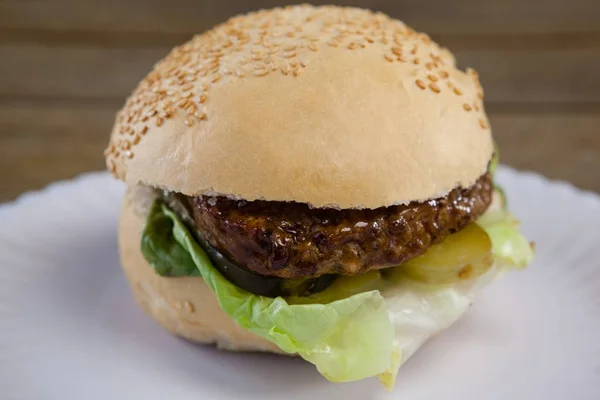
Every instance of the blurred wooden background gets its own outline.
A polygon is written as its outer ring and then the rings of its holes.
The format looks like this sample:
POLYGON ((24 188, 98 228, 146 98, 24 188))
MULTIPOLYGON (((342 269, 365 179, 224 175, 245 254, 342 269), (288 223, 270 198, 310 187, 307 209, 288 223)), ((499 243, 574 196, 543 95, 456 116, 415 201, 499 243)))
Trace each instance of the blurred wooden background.
MULTIPOLYGON (((102 153, 116 112, 134 86, 170 48, 233 14, 293 2, 257 0, 0 0, 0 201, 10 200, 23 191, 39 188, 54 180, 72 177, 82 172, 104 168, 102 153)), ((455 52, 460 64, 478 69, 486 92, 486 102, 495 136, 500 145, 502 161, 519 168, 534 170, 553 178, 569 180, 581 187, 600 192, 600 0, 364 0, 334 2, 339 4, 360 6, 383 11, 404 21, 416 29, 430 33, 432 37, 455 52)))

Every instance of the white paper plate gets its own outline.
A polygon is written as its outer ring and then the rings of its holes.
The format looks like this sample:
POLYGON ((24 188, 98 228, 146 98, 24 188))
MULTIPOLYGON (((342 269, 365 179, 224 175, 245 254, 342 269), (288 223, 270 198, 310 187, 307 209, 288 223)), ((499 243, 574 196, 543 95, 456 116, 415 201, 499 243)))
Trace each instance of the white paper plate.
POLYGON ((401 369, 395 391, 389 394, 373 379, 347 384, 330 384, 310 365, 300 360, 271 355, 223 353, 209 347, 194 345, 166 333, 135 306, 118 264, 116 228, 123 186, 103 173, 89 174, 72 181, 57 183, 40 192, 24 195, 17 202, 0 207, 0 398, 30 400, 205 399, 372 399, 524 399, 600 399, 600 198, 562 183, 550 182, 536 175, 518 173, 503 167, 498 176, 508 193, 510 208, 522 219, 524 232, 537 243, 537 258, 528 270, 508 274, 484 290, 467 316, 446 332, 430 342, 401 369))

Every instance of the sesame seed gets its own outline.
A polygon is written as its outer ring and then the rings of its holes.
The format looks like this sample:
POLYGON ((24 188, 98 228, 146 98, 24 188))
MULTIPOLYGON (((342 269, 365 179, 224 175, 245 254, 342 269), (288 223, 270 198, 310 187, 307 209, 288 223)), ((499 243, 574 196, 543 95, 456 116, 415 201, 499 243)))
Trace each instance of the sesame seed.
POLYGON ((216 74, 218 75, 213 76, 211 80, 214 83, 220 80, 221 76, 222 75, 216 74))
POLYGON ((134 152, 128 151, 124 153, 127 158, 129 159, 133 158, 134 154, 132 153, 134 152))
POLYGON ((391 51, 397 56, 401 56, 403 53, 403 49, 400 47, 392 47, 391 51))
POLYGON ((413 61, 413 62, 415 65, 419 65, 420 64, 420 60, 419 58, 415 58, 413 61))
POLYGON ((307 46, 308 48, 308 49, 314 52, 318 51, 317 50, 317 46, 313 43, 311 43, 307 46))
POLYGON ((433 82, 437 82, 439 78, 437 76, 430 74, 426 77, 429 77, 427 78, 433 82))
POLYGON ((468 103, 464 103, 463 106, 463 108, 467 111, 471 111, 472 109, 472 108, 468 103))
POLYGON ((418 79, 415 81, 417 86, 422 89, 426 89, 426 85, 425 84, 422 80, 418 79))
POLYGON ((191 104, 187 105, 185 109, 187 114, 189 115, 194 113, 195 112, 197 108, 195 104, 193 103, 189 103, 191 104))
POLYGON ((302 70, 303 69, 297 68, 293 70, 293 75, 297 77, 301 74, 302 70))
POLYGON ((291 51, 296 50, 296 46, 294 45, 288 45, 283 48, 283 50, 287 52, 291 51))
POLYGON ((473 105, 473 109, 474 107, 475 111, 479 112, 480 110, 480 108, 478 104, 476 103, 478 102, 474 102, 473 105))
POLYGON ((487 129, 488 127, 488 126, 484 119, 479 119, 479 123, 482 129, 487 129))
POLYGON ((434 92, 436 93, 440 93, 440 89, 438 85, 437 84, 432 82, 432 83, 429 84, 429 88, 434 92))
POLYGON ((148 126, 144 125, 144 127, 143 125, 139 131, 140 136, 141 135, 145 135, 146 134, 148 130, 148 126))
POLYGON ((141 136, 140 135, 136 135, 133 140, 132 142, 134 146, 135 145, 138 144, 141 138, 141 136))
POLYGON ((186 118, 185 121, 184 120, 186 126, 190 127, 194 124, 194 120, 190 118, 186 118))
POLYGON ((290 51, 292 52, 285 52, 282 54, 284 58, 291 58, 296 56, 296 52, 294 51, 290 51))
POLYGON ((262 68, 260 69, 256 69, 254 72, 255 76, 257 76, 261 77, 266 75, 270 72, 268 71, 270 70, 262 68))
POLYGON ((459 88, 455 87, 454 86, 453 92, 457 95, 462 95, 462 91, 459 88))
POLYGON ((395 59, 396 58, 392 55, 387 53, 385 54, 384 55, 385 59, 390 62, 393 62, 395 59))
POLYGON ((443 70, 439 72, 439 76, 444 79, 448 78, 449 76, 448 72, 443 70))
POLYGON ((156 126, 158 127, 162 126, 163 122, 163 118, 159 117, 157 117, 155 121, 156 126))

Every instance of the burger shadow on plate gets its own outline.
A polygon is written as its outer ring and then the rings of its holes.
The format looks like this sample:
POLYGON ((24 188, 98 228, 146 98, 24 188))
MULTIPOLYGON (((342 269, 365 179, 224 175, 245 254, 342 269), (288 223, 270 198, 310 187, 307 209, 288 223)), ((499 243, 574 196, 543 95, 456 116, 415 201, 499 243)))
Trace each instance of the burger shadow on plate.
MULTIPOLYGON (((378 388, 379 383, 374 379, 340 385, 329 382, 317 372, 314 366, 298 357, 288 357, 275 354, 256 352, 237 353, 220 350, 211 345, 204 345, 191 342, 184 338, 178 341, 190 351, 185 351, 187 360, 179 357, 170 365, 175 367, 178 362, 184 371, 189 371, 187 362, 198 363, 200 358, 206 358, 215 366, 210 371, 210 376, 204 376, 203 381, 210 380, 211 385, 218 386, 236 398, 264 398, 264 396, 286 398, 304 398, 308 396, 320 398, 369 399, 379 398, 386 394, 383 388, 378 388)), ((191 379, 197 379, 196 375, 192 375, 191 379)))

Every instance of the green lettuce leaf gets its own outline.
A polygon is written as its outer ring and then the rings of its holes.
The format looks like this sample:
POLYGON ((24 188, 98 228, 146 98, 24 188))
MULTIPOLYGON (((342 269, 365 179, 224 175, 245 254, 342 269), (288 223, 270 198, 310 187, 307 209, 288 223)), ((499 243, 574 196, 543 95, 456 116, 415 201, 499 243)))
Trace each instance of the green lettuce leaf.
POLYGON ((519 229, 519 222, 517 218, 505 209, 501 209, 486 212, 476 223, 483 228, 490 237, 492 244, 492 252, 497 260, 518 268, 524 268, 532 261, 534 254, 533 246, 521 233, 519 229))
POLYGON ((189 276, 200 276, 200 272, 196 266, 190 252, 177 243, 174 237, 173 226, 173 220, 167 215, 162 212, 162 203, 155 201, 148 216, 141 242, 141 251, 145 258, 158 274, 162 276, 176 277, 189 276))
POLYGON ((489 167, 489 172, 490 172, 492 176, 494 176, 498 167, 499 163, 499 149, 497 143, 494 141, 493 145, 494 151, 489 167))
POLYGON ((290 304, 282 297, 270 298, 254 295, 233 285, 216 270, 208 257, 175 213, 162 203, 156 202, 149 216, 142 244, 144 254, 160 274, 163 270, 173 275, 189 270, 192 262, 205 282, 215 294, 222 309, 242 327, 276 344, 284 351, 297 354, 315 365, 321 374, 333 382, 347 382, 380 375, 382 383, 389 387, 393 385, 400 356, 394 348, 394 329, 388 315, 385 301, 379 291, 372 290, 356 294, 324 304, 290 304), (172 265, 171 270, 166 268, 166 264, 172 265))

